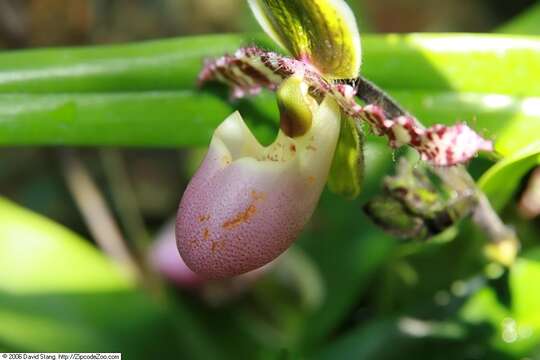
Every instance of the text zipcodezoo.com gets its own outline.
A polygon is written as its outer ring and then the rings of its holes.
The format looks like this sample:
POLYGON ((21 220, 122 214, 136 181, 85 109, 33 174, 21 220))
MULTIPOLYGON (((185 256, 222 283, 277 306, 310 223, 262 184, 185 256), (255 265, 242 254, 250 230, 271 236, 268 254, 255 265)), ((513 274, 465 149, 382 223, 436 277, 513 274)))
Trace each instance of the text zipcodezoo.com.
POLYGON ((0 353, 0 360, 121 360, 122 358, 121 353, 0 353))

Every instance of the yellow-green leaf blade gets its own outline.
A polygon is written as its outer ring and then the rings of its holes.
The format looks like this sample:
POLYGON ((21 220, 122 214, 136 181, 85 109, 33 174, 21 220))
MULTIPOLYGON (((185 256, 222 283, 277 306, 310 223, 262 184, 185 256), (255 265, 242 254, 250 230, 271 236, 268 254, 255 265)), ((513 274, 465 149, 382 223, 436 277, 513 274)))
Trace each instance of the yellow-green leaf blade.
POLYGON ((529 145, 500 161, 485 173, 480 179, 478 183, 481 190, 485 192, 496 210, 501 210, 511 197, 518 187, 519 182, 528 171, 540 162, 540 140, 529 145))
POLYGON ((69 292, 91 292, 132 289, 135 285, 133 281, 124 276, 115 265, 108 260, 96 249, 77 235, 57 224, 43 217, 24 209, 5 199, 0 196, 0 292, 5 291, 15 294, 69 292))

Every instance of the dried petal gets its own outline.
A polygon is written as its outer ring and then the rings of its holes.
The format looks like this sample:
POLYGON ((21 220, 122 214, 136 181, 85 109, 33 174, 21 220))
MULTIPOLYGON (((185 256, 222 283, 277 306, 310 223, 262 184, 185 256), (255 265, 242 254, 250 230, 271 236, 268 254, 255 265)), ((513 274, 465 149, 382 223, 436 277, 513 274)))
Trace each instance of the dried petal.
POLYGON ((251 133, 238 113, 234 113, 219 126, 214 135, 206 158, 184 193, 178 212, 176 234, 179 251, 186 264, 195 272, 209 278, 223 278, 245 273, 269 263, 287 249, 296 238, 311 216, 326 182, 340 129, 340 110, 332 98, 328 96, 314 112, 312 128, 304 135, 293 139, 286 136, 280 131, 276 141, 268 147, 261 146, 251 133))

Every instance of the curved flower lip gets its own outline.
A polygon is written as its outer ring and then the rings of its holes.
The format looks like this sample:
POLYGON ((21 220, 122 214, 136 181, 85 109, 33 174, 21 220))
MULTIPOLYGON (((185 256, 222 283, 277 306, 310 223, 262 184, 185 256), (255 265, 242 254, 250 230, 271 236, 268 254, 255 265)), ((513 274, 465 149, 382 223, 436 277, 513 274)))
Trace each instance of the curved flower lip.
POLYGON ((277 257, 292 244, 313 213, 327 179, 340 128, 340 109, 332 98, 327 96, 314 112, 312 128, 304 135, 293 139, 286 136, 280 131, 275 142, 266 148, 260 145, 245 124, 238 112, 234 113, 217 128, 204 161, 185 191, 178 211, 176 232, 177 244, 183 260, 193 271, 207 278, 225 278, 251 271, 268 263, 277 257))

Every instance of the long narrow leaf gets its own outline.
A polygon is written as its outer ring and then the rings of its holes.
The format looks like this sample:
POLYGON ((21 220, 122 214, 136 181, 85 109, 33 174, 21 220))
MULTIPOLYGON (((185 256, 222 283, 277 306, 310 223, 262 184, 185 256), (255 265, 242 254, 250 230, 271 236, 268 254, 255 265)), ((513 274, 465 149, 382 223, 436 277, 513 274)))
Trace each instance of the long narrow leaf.
POLYGON ((195 86, 197 74, 201 67, 203 58, 219 56, 226 52, 233 51, 242 45, 254 42, 253 37, 233 35, 227 35, 160 40, 138 43, 104 46, 93 46, 76 48, 33 49, 0 54, 0 92, 54 93, 63 92, 94 92, 139 91, 191 88, 195 86))
MULTIPOLYGON (((172 147, 183 146, 199 146, 207 144, 215 127, 236 107, 216 95, 187 91, 169 92, 171 91, 104 94, 63 94, 43 95, 29 94, 11 95, 0 95, 0 145, 90 145, 172 147)), ((272 116, 266 115, 264 111, 266 104, 271 112, 273 103, 268 101, 259 106, 255 106, 250 102, 244 102, 237 105, 244 113, 257 120, 253 125, 258 136, 268 139, 272 116)))
MULTIPOLYGON (((184 146, 206 146, 214 129, 228 114, 237 109, 248 119, 257 136, 264 141, 271 140, 277 120, 277 110, 273 96, 267 93, 260 97, 230 104, 225 96, 219 96, 207 91, 200 92, 184 90, 107 94, 0 94, 0 145, 87 145, 173 147, 184 146)), ((406 108, 427 124, 466 121, 488 137, 495 139, 496 150, 505 156, 537 139, 537 135, 540 131, 540 98, 518 98, 510 96, 417 91, 390 90, 389 92, 404 104, 406 108)))
MULTIPOLYGON (((265 38, 259 35, 215 35, 187 38, 163 40, 123 45, 62 49, 44 49, 13 52, 0 55, 0 92, 98 92, 155 90, 193 88, 204 58, 218 56, 226 52, 232 52, 242 45, 265 42, 265 38)), ((364 51, 363 74, 383 87, 398 89, 417 89, 493 93, 535 96, 540 95, 540 37, 496 35, 447 34, 414 34, 410 35, 373 35, 364 37, 363 44, 364 51)))

